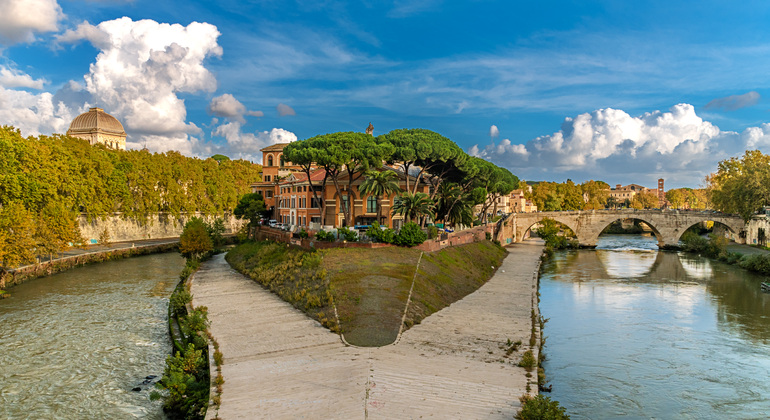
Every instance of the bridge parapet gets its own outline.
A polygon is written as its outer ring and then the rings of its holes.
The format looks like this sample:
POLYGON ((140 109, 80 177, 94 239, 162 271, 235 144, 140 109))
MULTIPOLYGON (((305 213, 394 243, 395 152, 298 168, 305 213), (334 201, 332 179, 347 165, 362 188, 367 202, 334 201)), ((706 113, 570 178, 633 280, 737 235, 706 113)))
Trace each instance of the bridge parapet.
POLYGON ((571 229, 577 236, 578 241, 582 247, 595 247, 598 238, 602 231, 610 224, 619 219, 635 219, 643 221, 650 226, 659 243, 659 248, 673 248, 677 247, 682 234, 690 227, 701 222, 712 221, 725 225, 737 243, 742 240, 739 236, 740 232, 745 230, 746 224, 740 216, 714 212, 667 210, 646 210, 625 209, 619 210, 556 211, 529 213, 512 213, 502 223, 497 235, 497 239, 504 243, 521 241, 531 228, 545 218, 549 218, 558 221, 571 229))

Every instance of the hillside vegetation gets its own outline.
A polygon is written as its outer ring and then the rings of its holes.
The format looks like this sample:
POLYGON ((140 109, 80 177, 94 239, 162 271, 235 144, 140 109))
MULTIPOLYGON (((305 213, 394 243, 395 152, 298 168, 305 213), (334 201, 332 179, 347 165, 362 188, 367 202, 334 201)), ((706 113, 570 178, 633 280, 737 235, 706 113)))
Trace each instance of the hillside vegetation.
POLYGON ((242 160, 189 158, 177 152, 151 153, 146 150, 112 150, 100 145, 92 146, 86 141, 62 135, 31 137, 24 138, 17 129, 0 126, 0 262, 0 266, 12 267, 33 261, 35 256, 54 254, 79 241, 79 230, 75 218, 82 212, 92 219, 120 211, 124 216, 142 219, 156 212, 167 212, 174 216, 187 212, 199 211, 208 214, 220 214, 234 209, 240 196, 250 191, 249 185, 259 180, 260 166, 242 160))
POLYGON ((265 242, 243 244, 228 253, 227 260, 235 269, 257 281, 333 331, 341 330, 349 343, 361 346, 380 346, 392 343, 397 337, 413 278, 415 282, 412 298, 404 323, 405 329, 419 323, 422 319, 473 292, 485 283, 500 265, 506 254, 503 248, 487 240, 424 254, 420 260, 420 250, 397 247, 372 249, 342 248, 311 252, 288 247, 284 244, 265 242), (334 318, 333 302, 336 307, 339 318, 339 326, 334 318), (415 277, 418 259, 420 263, 415 277))

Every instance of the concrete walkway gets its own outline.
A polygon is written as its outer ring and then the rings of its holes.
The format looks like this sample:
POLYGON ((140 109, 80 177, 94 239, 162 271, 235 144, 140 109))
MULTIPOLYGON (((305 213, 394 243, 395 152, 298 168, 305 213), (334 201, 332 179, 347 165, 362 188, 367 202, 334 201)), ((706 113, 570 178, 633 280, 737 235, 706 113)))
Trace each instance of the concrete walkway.
POLYGON ((511 419, 520 406, 519 397, 525 393, 528 380, 536 388, 536 373, 527 379, 525 370, 516 366, 529 341, 537 269, 542 246, 540 242, 527 242, 514 245, 495 276, 476 292, 431 316, 404 333, 397 344, 376 348, 360 348, 344 345, 339 337, 254 282, 232 270, 221 255, 206 263, 193 279, 194 306, 208 306, 212 332, 224 355, 223 376, 225 380, 220 410, 209 410, 207 418, 219 417, 225 419, 247 418, 290 419, 406 419, 426 418, 445 419, 511 419), (520 351, 506 358, 504 345, 508 339, 525 343, 520 351))

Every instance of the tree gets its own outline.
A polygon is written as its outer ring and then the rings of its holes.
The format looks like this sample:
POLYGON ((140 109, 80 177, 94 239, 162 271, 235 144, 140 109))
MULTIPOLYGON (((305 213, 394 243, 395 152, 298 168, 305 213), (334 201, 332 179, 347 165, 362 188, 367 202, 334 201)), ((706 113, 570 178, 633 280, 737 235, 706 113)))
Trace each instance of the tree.
POLYGON ((210 157, 219 163, 230 160, 231 159, 227 156, 220 154, 216 154, 210 157))
POLYGON ((671 189, 665 193, 666 199, 674 209, 678 209, 682 208, 685 203, 686 194, 680 189, 671 189))
POLYGON ((213 250, 213 244, 208 232, 206 224, 201 218, 193 217, 186 223, 180 238, 180 253, 185 257, 189 259, 199 259, 209 252, 213 250))
POLYGON ((647 191, 642 191, 642 192, 635 194, 631 202, 631 207, 635 209, 644 209, 659 208, 659 200, 657 194, 647 191))
POLYGON ((462 198, 462 190, 457 184, 451 183, 444 183, 440 185, 436 198, 436 218, 452 225, 458 225, 460 224, 469 226, 473 224, 473 204, 469 204, 469 200, 462 198))
POLYGON ((585 203, 583 209, 589 210, 604 209, 610 196, 610 187, 606 182, 590 180, 580 185, 583 195, 585 203))
POLYGON ((413 194, 409 192, 405 192, 395 198, 392 210, 392 214, 403 215, 406 223, 411 222, 413 218, 419 218, 419 217, 432 214, 432 212, 434 205, 427 194, 423 193, 419 193, 413 194))
POLYGON ((266 208, 262 195, 259 193, 249 193, 242 196, 234 210, 233 213, 238 219, 245 219, 249 221, 248 227, 255 227, 259 225, 263 212, 265 212, 266 208))
POLYGON ((21 203, 15 202, 7 204, 0 208, 0 231, 5 233, 0 238, 4 240, 0 245, 0 254, 3 260, 3 266, 11 268, 34 262, 35 256, 36 241, 35 237, 36 233, 35 218, 32 212, 28 211, 21 203))
POLYGON ((381 196, 388 196, 393 193, 400 191, 400 186, 396 180, 398 177, 396 173, 390 170, 367 171, 364 180, 360 186, 359 189, 362 193, 376 196, 378 204, 377 207, 377 221, 380 222, 381 214, 381 196))
MULTIPOLYGON (((326 206, 326 201, 319 194, 319 190, 315 186, 312 177, 312 173, 319 167, 316 163, 325 150, 326 143, 324 138, 313 137, 305 140, 292 142, 283 149, 283 157, 287 160, 301 167, 307 178, 310 189, 313 194, 313 201, 320 204, 320 210, 321 224, 325 226, 326 206)), ((320 184, 320 190, 324 191, 330 172, 324 169, 324 177, 320 184)))
POLYGON ((707 176, 706 181, 714 208, 723 212, 740 214, 743 219, 747 221, 761 208, 770 204, 770 156, 755 150, 747 152, 740 158, 735 157, 719 162, 717 172, 707 176))
MULTIPOLYGON (((325 184, 327 176, 334 185, 338 199, 342 202, 343 192, 341 184, 343 177, 347 176, 349 188, 344 192, 348 203, 353 203, 350 195, 354 181, 373 166, 379 167, 393 146, 378 144, 372 136, 364 133, 352 132, 338 132, 316 136, 303 141, 290 143, 284 150, 284 157, 301 166, 310 179, 310 170, 314 165, 325 170, 325 184)), ((341 205, 346 223, 351 224, 353 219, 350 205, 341 205)), ((313 189, 314 197, 318 197, 314 188, 313 189)), ((322 217, 326 213, 322 210, 322 217)))

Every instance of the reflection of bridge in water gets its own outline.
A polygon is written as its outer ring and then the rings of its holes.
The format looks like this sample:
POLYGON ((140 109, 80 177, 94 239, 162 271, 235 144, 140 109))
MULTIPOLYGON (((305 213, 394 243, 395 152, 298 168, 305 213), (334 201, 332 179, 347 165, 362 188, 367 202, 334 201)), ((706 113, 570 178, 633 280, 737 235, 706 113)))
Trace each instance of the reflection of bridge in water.
POLYGON ((568 265, 576 264, 582 267, 592 267, 592 270, 582 271, 573 279, 577 281, 589 281, 599 279, 619 279, 643 283, 698 282, 709 280, 713 275, 710 261, 703 259, 692 259, 674 252, 640 251, 633 251, 625 250, 621 251, 601 249, 594 252, 578 252, 570 253, 566 259, 568 265))
POLYGON ((580 270, 571 271, 568 277, 553 276, 553 281, 564 281, 576 284, 576 287, 591 287, 591 283, 606 280, 615 280, 619 284, 637 284, 695 288, 704 287, 718 307, 717 316, 723 325, 739 326, 741 333, 751 340, 770 343, 770 336, 766 323, 768 311, 770 311, 770 296, 761 292, 759 285, 764 276, 748 272, 736 266, 728 266, 703 258, 681 253, 666 251, 644 251, 599 249, 595 251, 580 250, 567 252, 564 260, 558 259, 552 260, 551 264, 557 264, 556 271, 562 271, 564 266, 580 267, 580 270))
POLYGON ((634 219, 642 221, 649 225, 658 242, 659 248, 676 247, 683 233, 689 228, 699 223, 711 221, 724 226, 734 241, 741 242, 740 233, 745 230, 745 223, 742 218, 736 215, 708 212, 665 210, 641 210, 626 209, 622 210, 564 211, 525 213, 514 213, 507 216, 498 225, 497 239, 503 243, 520 242, 531 228, 545 218, 550 218, 570 228, 577 236, 578 241, 581 247, 595 247, 597 239, 603 230, 612 223, 621 219, 634 219))

